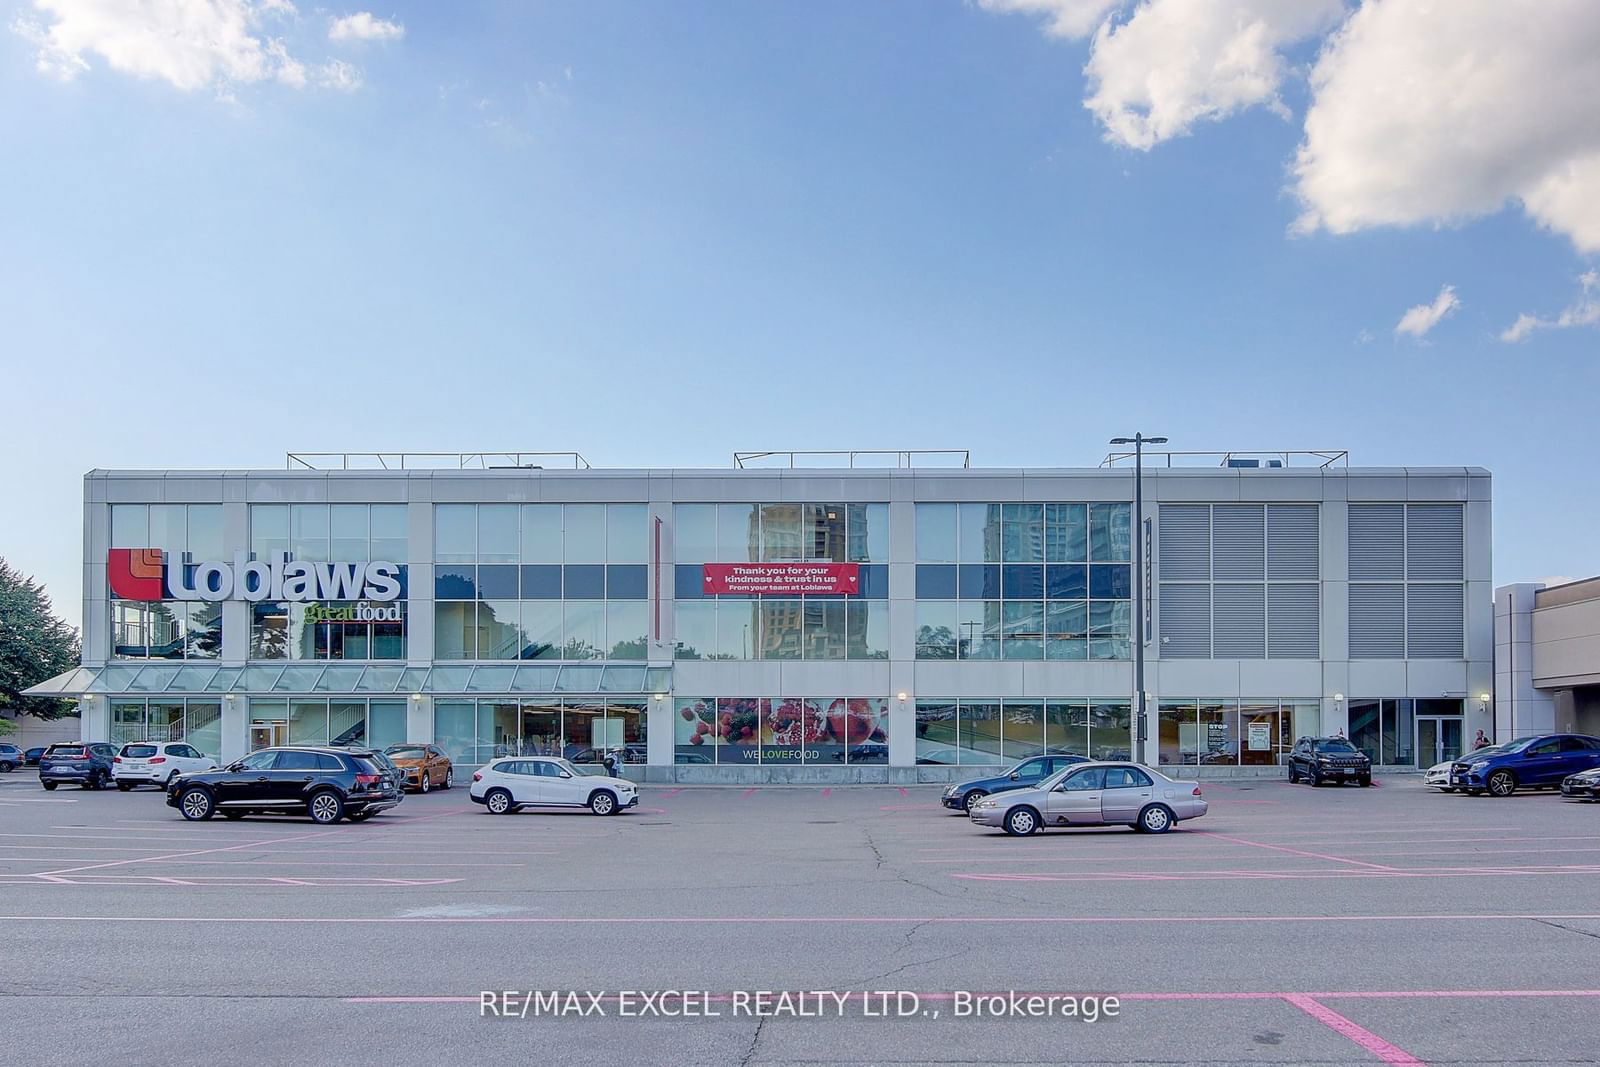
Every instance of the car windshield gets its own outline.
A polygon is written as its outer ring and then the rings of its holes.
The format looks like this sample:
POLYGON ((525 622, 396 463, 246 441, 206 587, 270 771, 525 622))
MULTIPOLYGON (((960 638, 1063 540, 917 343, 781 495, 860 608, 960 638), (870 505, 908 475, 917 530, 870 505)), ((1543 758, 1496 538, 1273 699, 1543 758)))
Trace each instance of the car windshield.
POLYGON ((1343 753, 1350 753, 1358 751, 1349 741, 1344 739, 1331 739, 1317 742, 1315 747, 1318 752, 1343 753))
POLYGON ((565 759, 556 759, 551 761, 557 766, 566 771, 576 776, 581 773, 571 762, 565 759))
POLYGON ((423 758, 426 754, 421 746, 393 746, 384 750, 384 754, 392 758, 423 758))
POLYGON ((53 745, 49 750, 49 755, 56 756, 75 756, 84 754, 84 746, 80 745, 53 745))
POLYGON ((122 755, 132 758, 144 758, 152 756, 156 754, 157 750, 154 745, 135 745, 131 744, 124 747, 122 755))
POLYGON ((1509 753, 1520 751, 1530 746, 1541 739, 1543 734, 1516 739, 1504 745, 1501 751, 1509 753))

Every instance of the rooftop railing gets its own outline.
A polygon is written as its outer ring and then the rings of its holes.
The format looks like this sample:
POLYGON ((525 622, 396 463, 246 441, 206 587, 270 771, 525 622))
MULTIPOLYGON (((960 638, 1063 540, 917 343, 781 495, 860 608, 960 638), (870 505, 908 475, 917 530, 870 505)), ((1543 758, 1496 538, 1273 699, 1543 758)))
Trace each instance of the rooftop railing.
POLYGON ((290 470, 353 470, 482 469, 590 469, 590 464, 578 451, 532 452, 288 452, 285 466, 290 470))
POLYGON ((741 469, 762 469, 831 468, 848 469, 863 468, 970 467, 970 451, 963 449, 921 449, 917 450, 819 450, 736 452, 732 456, 735 467, 741 469))
MULTIPOLYGON (((1147 449, 1142 453, 1145 466, 1162 467, 1199 467, 1214 466, 1233 469, 1276 469, 1292 467, 1307 468, 1349 467, 1348 452, 1343 450, 1239 451, 1159 451, 1147 449)), ((1131 465, 1136 457, 1134 451, 1118 451, 1107 454, 1100 464, 1101 468, 1131 465)))

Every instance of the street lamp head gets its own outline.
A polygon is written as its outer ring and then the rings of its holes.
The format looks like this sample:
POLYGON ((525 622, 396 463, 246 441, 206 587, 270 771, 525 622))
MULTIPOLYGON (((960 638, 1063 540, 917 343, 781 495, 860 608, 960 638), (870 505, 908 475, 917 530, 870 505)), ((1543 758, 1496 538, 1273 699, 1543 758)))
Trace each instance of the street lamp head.
POLYGON ((1113 445, 1122 445, 1135 443, 1132 438, 1122 437, 1117 437, 1110 440, 1109 443, 1113 445))
POLYGON ((1161 444, 1168 443, 1169 439, 1165 437, 1150 437, 1145 439, 1145 444, 1161 444))

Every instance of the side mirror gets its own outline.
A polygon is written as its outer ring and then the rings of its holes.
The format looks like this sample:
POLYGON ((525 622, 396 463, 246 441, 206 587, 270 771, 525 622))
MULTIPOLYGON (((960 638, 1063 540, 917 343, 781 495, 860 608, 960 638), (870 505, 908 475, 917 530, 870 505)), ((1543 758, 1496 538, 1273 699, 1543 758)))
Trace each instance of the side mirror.
POLYGON ((559 777, 565 779, 569 779, 574 776, 569 772, 564 770, 559 773, 559 777))
POLYGON ((229 773, 238 773, 244 769, 242 762, 236 762, 230 765, 225 769, 229 773))
POLYGON ((1009 777, 1011 781, 1017 781, 1021 779, 1021 772, 1012 772, 1009 777))

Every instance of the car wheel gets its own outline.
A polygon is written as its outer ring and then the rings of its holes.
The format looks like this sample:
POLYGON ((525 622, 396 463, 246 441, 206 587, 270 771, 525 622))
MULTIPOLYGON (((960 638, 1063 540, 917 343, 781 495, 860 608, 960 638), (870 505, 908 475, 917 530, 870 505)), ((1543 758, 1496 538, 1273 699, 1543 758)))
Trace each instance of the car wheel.
POLYGON ((314 822, 326 825, 335 824, 345 817, 345 804, 337 794, 327 790, 314 794, 308 802, 308 813, 314 822))
POLYGON ((118 781, 117 784, 118 791, 127 792, 132 789, 132 783, 122 781, 118 781))
POLYGON ((1145 833, 1158 834, 1168 832, 1176 822, 1170 810, 1163 805, 1153 804, 1143 809, 1140 813, 1135 825, 1137 829, 1145 833))
POLYGON ((1035 810, 1026 806, 1019 806, 1009 811, 1003 822, 1005 832, 1013 836, 1029 836, 1039 828, 1039 819, 1035 810))
POLYGON ((15 764, 8 761, 0 761, 0 773, 11 773, 15 768, 15 764))
POLYGON ((1487 790, 1491 796, 1500 797, 1508 797, 1516 791, 1518 783, 1516 777, 1511 771, 1501 770, 1491 774, 1486 783, 1487 790))
POLYGON ((208 791, 198 788, 192 788, 185 791, 180 797, 179 808, 184 818, 193 821, 206 820, 212 817, 216 809, 214 799, 208 791))
POLYGON ((241 811, 229 810, 222 811, 224 817, 230 820, 237 820, 243 818, 245 813, 241 811))
POLYGON ((41 783, 44 789, 48 791, 54 791, 59 783, 51 781, 46 781, 41 783))
POLYGON ((451 789, 453 784, 453 768, 447 768, 445 774, 443 783, 441 788, 447 790, 451 789))
POLYGON ((1308 772, 1307 776, 1310 784, 1313 788, 1322 786, 1323 780, 1321 774, 1316 768, 1311 768, 1308 772))
POLYGON ((485 798, 485 806, 489 813, 498 815, 507 813, 511 810, 513 798, 507 790, 497 788, 489 791, 485 798))
POLYGON ((988 794, 982 790, 972 790, 963 795, 962 802, 962 806, 965 811, 970 813, 979 800, 983 799, 988 794))
POLYGON ((595 815, 606 816, 615 814, 617 810, 617 800, 614 794, 606 790, 599 790, 592 794, 589 800, 589 808, 595 815))
POLYGON ((1300 775, 1295 765, 1291 762, 1288 769, 1288 779, 1291 784, 1297 784, 1300 780, 1300 775))
POLYGON ((430 775, 424 771, 420 778, 420 782, 419 791, 424 794, 428 793, 431 788, 431 782, 430 775))

